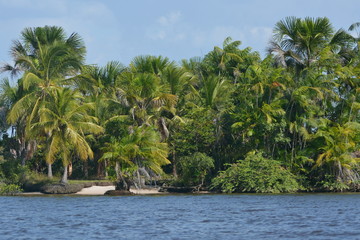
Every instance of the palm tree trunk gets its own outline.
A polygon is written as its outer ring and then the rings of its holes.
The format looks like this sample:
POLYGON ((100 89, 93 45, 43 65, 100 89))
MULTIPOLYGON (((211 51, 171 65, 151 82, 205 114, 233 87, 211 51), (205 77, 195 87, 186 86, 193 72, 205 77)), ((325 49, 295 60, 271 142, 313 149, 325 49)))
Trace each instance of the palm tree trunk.
POLYGON ((130 179, 128 177, 124 177, 121 172, 120 170, 119 173, 119 178, 118 178, 115 186, 115 190, 126 191, 130 191, 131 183, 130 179))
POLYGON ((120 170, 120 166, 118 162, 114 163, 117 164, 115 166, 115 170, 117 179, 119 179, 121 175, 120 170))
POLYGON ((48 165, 48 175, 47 173, 48 177, 49 178, 53 178, 52 168, 52 164, 50 162, 48 165))
POLYGON ((68 166, 64 166, 64 171, 61 181, 61 183, 66 184, 68 181, 68 166))
POLYGON ((72 174, 73 170, 72 163, 70 162, 67 168, 68 168, 68 176, 70 177, 72 174))
POLYGON ((104 166, 105 178, 108 178, 108 173, 107 169, 108 163, 106 159, 104 162, 104 166))
POLYGON ((26 162, 26 150, 25 137, 21 137, 19 140, 20 144, 19 154, 17 155, 21 156, 21 166, 25 166, 26 162))
POLYGON ((89 176, 88 171, 88 167, 89 169, 88 165, 88 161, 84 161, 83 167, 84 175, 85 178, 88 178, 88 174, 89 176))
POLYGON ((176 153, 177 152, 173 151, 173 160, 172 158, 173 162, 172 160, 173 167, 172 172, 173 172, 173 176, 176 178, 178 178, 177 169, 176 157, 176 153))

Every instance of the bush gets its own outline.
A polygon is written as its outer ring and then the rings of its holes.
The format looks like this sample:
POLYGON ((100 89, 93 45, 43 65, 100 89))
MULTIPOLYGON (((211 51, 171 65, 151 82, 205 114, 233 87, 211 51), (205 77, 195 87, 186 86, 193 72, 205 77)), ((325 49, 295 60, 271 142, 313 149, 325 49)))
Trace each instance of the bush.
POLYGON ((2 162, 0 165, 0 171, 2 172, 1 177, 7 185, 8 184, 20 184, 21 181, 24 175, 26 175, 29 171, 27 167, 21 165, 19 161, 20 160, 12 159, 11 160, 7 160, 2 162))
MULTIPOLYGON (((334 176, 330 175, 325 175, 325 178, 317 184, 317 186, 321 191, 332 192, 341 192, 346 191, 351 189, 349 185, 345 183, 340 180, 336 179, 334 176)), ((353 187, 354 189, 356 185, 358 185, 357 183, 353 183, 353 187)))
POLYGON ((239 192, 273 193, 290 192, 294 192, 298 190, 299 186, 294 175, 288 170, 281 166, 280 162, 273 160, 264 158, 261 153, 248 153, 245 159, 229 166, 230 166, 227 170, 220 172, 218 176, 212 180, 212 188, 226 193, 239 192))
POLYGON ((186 185, 199 185, 199 184, 203 185, 206 176, 209 171, 214 168, 214 160, 210 157, 203 153, 197 152, 193 154, 192 155, 180 158, 179 165, 180 163, 181 178, 180 180, 186 185))
POLYGON ((18 193, 22 192, 22 190, 19 185, 13 184, 4 184, 0 185, 0 195, 11 195, 9 196, 20 194, 18 193))
POLYGON ((49 184, 56 182, 59 182, 59 178, 55 177, 52 179, 48 178, 47 175, 46 175, 39 173, 28 171, 26 175, 25 174, 21 180, 21 185, 26 192, 36 192, 41 191, 41 189, 44 185, 49 184))

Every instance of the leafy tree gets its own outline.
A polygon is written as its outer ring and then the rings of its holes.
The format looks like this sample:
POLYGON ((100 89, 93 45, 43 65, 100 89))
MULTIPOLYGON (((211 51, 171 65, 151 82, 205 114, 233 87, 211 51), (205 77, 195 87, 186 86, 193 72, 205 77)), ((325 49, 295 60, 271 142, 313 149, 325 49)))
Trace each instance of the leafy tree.
POLYGON ((187 156, 181 157, 180 161, 179 161, 181 173, 181 178, 185 185, 197 185, 201 186, 204 184, 205 178, 211 169, 212 170, 214 167, 214 161, 215 160, 203 153, 197 152, 195 152, 195 153, 189 156, 187 156))

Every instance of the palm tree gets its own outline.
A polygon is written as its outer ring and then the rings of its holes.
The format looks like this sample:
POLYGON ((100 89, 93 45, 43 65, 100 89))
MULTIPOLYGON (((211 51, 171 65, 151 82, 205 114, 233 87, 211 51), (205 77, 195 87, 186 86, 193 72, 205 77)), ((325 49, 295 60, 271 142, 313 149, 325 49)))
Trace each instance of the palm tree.
POLYGON ((130 67, 131 71, 141 73, 151 73, 160 76, 163 70, 168 66, 173 64, 175 63, 171 62, 168 58, 164 58, 161 56, 157 56, 159 57, 148 55, 144 55, 146 56, 138 56, 133 59, 130 65, 130 67))
POLYGON ((222 48, 215 46, 213 51, 212 51, 205 56, 204 61, 205 64, 208 68, 209 72, 220 75, 223 74, 223 75, 230 71, 230 77, 234 70, 235 66, 243 61, 242 57, 240 55, 240 51, 238 47, 241 45, 241 41, 232 41, 232 37, 228 37, 224 40, 222 48))
POLYGON ((163 173, 161 166, 168 164, 171 162, 167 159, 168 151, 167 143, 160 143, 160 135, 155 130, 150 127, 144 126, 134 128, 130 134, 120 140, 113 139, 104 149, 105 152, 101 159, 102 160, 107 159, 114 164, 117 176, 116 190, 129 190, 134 174, 136 175, 139 186, 141 186, 140 176, 142 172, 146 176, 150 176, 149 172, 152 173, 159 174, 163 173))
MULTIPOLYGON (((67 39, 64 30, 60 27, 54 27, 44 26, 46 27, 28 28, 24 29, 21 40, 14 41, 11 52, 16 66, 4 65, 3 70, 15 72, 22 72, 24 73, 19 84, 19 88, 24 90, 23 97, 14 103, 7 117, 8 122, 13 125, 19 122, 20 117, 27 120, 21 122, 25 124, 25 134, 32 123, 38 121, 39 117, 38 112, 44 102, 55 89, 60 87, 65 83, 65 79, 70 77, 75 74, 80 69, 84 59, 85 49, 84 45, 78 34, 73 33, 67 39)), ((17 126, 18 130, 23 126, 17 126)))
POLYGON ((328 18, 324 17, 318 18, 313 18, 307 17, 304 19, 293 17, 288 17, 275 24, 273 39, 270 43, 270 47, 268 49, 269 53, 274 53, 278 63, 284 66, 296 66, 299 68, 309 67, 310 64, 318 60, 321 50, 328 46, 334 53, 339 53, 344 48, 346 48, 353 43, 353 38, 348 33, 341 29, 335 32, 328 18))
POLYGON ((357 182, 360 178, 357 172, 352 169, 358 166, 360 159, 353 156, 353 153, 358 150, 357 143, 360 137, 360 124, 356 122, 348 122, 343 125, 336 124, 332 126, 331 122, 327 120, 323 120, 321 126, 320 124, 319 129, 311 138, 320 142, 319 151, 314 168, 317 168, 327 164, 332 174, 333 172, 337 180, 357 182))
POLYGON ((212 75, 203 79, 202 84, 200 91, 200 95, 202 96, 201 100, 205 106, 218 111, 223 110, 226 103, 228 103, 229 98, 231 94, 231 89, 227 80, 222 77, 212 75))
POLYGON ((70 37, 66 39, 62 28, 56 27, 46 27, 42 28, 25 29, 22 33, 23 42, 15 41, 11 51, 15 62, 14 68, 24 72, 21 84, 25 90, 30 91, 21 99, 15 103, 9 115, 9 120, 11 124, 20 116, 24 113, 24 109, 32 109, 29 121, 31 121, 35 114, 41 101, 45 99, 48 94, 55 88, 62 85, 65 79, 75 73, 80 69, 84 59, 85 48, 81 39, 75 32, 70 37))
MULTIPOLYGON (((122 91, 117 85, 117 81, 120 75, 125 71, 125 67, 120 63, 116 61, 110 61, 104 67, 92 66, 87 66, 83 67, 81 74, 74 78, 75 88, 79 90, 85 97, 85 101, 94 105, 91 115, 95 117, 99 120, 99 125, 105 128, 107 122, 120 114, 125 114, 123 107, 117 98, 117 93, 122 91)), ((95 137, 91 148, 94 150, 94 160, 97 164, 97 173, 98 177, 102 177, 104 172, 107 177, 106 165, 106 161, 103 162, 105 163, 97 162, 101 155, 101 144, 106 136, 101 135, 95 137)), ((84 162, 84 170, 85 176, 87 176, 88 162, 84 162)))
POLYGON ((90 158, 93 158, 93 152, 85 139, 85 134, 97 134, 103 131, 103 128, 96 124, 97 119, 88 115, 88 110, 92 107, 91 104, 81 104, 82 96, 76 91, 66 88, 57 88, 48 98, 44 103, 39 110, 39 121, 30 125, 30 133, 36 136, 39 132, 44 131, 47 135, 46 163, 51 164, 55 161, 57 157, 61 157, 64 168, 64 173, 61 181, 66 184, 68 175, 67 167, 71 161, 71 157, 75 154, 79 158, 85 161, 90 158))
POLYGON ((6 132, 9 128, 10 127, 7 122, 6 120, 6 116, 14 103, 21 98, 21 90, 16 86, 11 86, 11 85, 8 78, 4 78, 1 83, 0 86, 0 117, 1 115, 0 122, 0 126, 1 132, 6 132))
POLYGON ((165 60, 160 57, 145 56, 147 57, 137 57, 130 65, 130 69, 122 74, 118 82, 123 92, 118 91, 120 100, 129 108, 132 119, 136 122, 136 125, 140 126, 144 124, 149 124, 152 120, 156 121, 159 119, 152 117, 165 106, 169 109, 173 108, 177 101, 177 96, 170 93, 166 86, 162 83, 161 76, 166 67, 169 66, 168 60, 165 60))
POLYGON ((33 141, 27 144, 25 140, 25 132, 26 116, 24 115, 17 119, 16 123, 12 126, 8 124, 7 117, 13 105, 23 97, 25 93, 21 86, 12 86, 6 77, 0 85, 0 103, 1 109, 0 107, 1 119, 1 130, 4 134, 11 126, 11 137, 15 137, 15 133, 19 141, 18 147, 15 147, 16 151, 16 157, 21 159, 21 165, 25 167, 25 161, 32 155, 34 150, 33 141))

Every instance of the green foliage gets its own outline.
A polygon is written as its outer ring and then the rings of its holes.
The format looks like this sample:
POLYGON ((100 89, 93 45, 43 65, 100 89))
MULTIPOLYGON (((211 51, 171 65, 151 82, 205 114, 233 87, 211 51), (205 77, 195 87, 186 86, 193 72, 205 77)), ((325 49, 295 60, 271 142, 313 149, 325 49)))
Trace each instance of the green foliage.
POLYGON ((330 175, 326 175, 324 179, 318 183, 318 187, 322 190, 324 191, 337 192, 342 192, 350 189, 350 184, 346 184, 346 183, 340 180, 334 178, 334 176, 330 175))
POLYGON ((22 179, 29 173, 29 169, 25 166, 21 166, 20 162, 18 160, 14 159, 9 159, 11 160, 6 160, 0 163, 0 173, 2 173, 1 177, 5 180, 2 180, 7 184, 20 184, 22 183, 22 179))
POLYGON ((11 195, 9 196, 17 195, 22 192, 22 190, 20 186, 15 184, 0 184, 0 195, 11 195))
POLYGON ((159 133, 152 128, 144 126, 132 129, 132 133, 120 140, 113 138, 109 144, 108 142, 103 149, 104 153, 100 161, 108 160, 116 169, 117 163, 122 168, 118 174, 126 174, 131 175, 140 168, 144 168, 157 174, 162 174, 163 172, 161 166, 169 164, 171 162, 167 159, 168 153, 168 147, 166 143, 161 143, 159 133))
POLYGON ((185 123, 180 124, 177 129, 170 138, 171 142, 174 146, 176 153, 181 156, 185 156, 190 155, 196 152, 210 152, 216 140, 215 135, 216 128, 214 122, 215 117, 212 111, 207 109, 201 108, 197 108, 193 109, 190 109, 188 114, 184 115, 185 123))
POLYGON ((213 188, 227 193, 238 192, 274 193, 289 192, 294 192, 298 190, 299 186, 294 175, 288 170, 283 168, 279 162, 274 160, 264 158, 261 153, 249 153, 245 159, 229 166, 229 168, 224 171, 220 172, 218 176, 214 178, 212 184, 213 188))
MULTIPOLYGON (((12 87, 6 78, 0 86, 0 130, 6 132, 10 123, 13 131, 10 137, 4 135, 1 143, 0 174, 6 184, 22 184, 23 180, 31 184, 46 181, 40 176, 32 176, 31 171, 44 172, 47 163, 53 163, 54 173, 64 170, 64 180, 68 163, 73 162, 73 178, 86 178, 90 175, 127 180, 131 178, 156 177, 171 170, 166 166, 171 159, 174 177, 188 185, 203 184, 210 170, 215 175, 217 171, 228 169, 220 173, 213 181, 214 186, 224 192, 290 192, 299 188, 290 170, 308 189, 329 191, 358 190, 360 151, 360 62, 358 40, 342 29, 336 30, 326 17, 304 19, 289 16, 275 25, 273 39, 269 47, 269 55, 261 61, 259 54, 248 47, 241 49, 241 42, 228 37, 205 56, 182 61, 181 66, 163 56, 137 56, 127 67, 114 60, 103 67, 94 65, 84 66, 85 46, 78 34, 74 33, 67 37, 62 27, 40 27, 23 29, 20 40, 13 42, 11 50, 14 66, 3 65, 2 70, 20 74, 17 85, 12 87), (268 159, 259 154, 244 154, 250 152, 262 152, 268 159), (92 161, 82 163, 79 159, 92 161)), ((360 24, 353 24, 352 30, 360 24)))
POLYGON ((37 192, 41 190, 41 187, 45 186, 47 184, 51 184, 59 182, 60 179, 57 177, 51 179, 46 176, 45 174, 37 173, 33 171, 28 171, 22 178, 20 183, 23 189, 28 192, 37 192))
POLYGON ((213 159, 205 154, 203 153, 197 152, 189 156, 187 156, 181 157, 179 163, 180 167, 181 177, 180 177, 183 183, 189 186, 194 185, 199 185, 199 184, 203 185, 206 176, 209 172, 211 170, 214 168, 214 159, 213 159))

